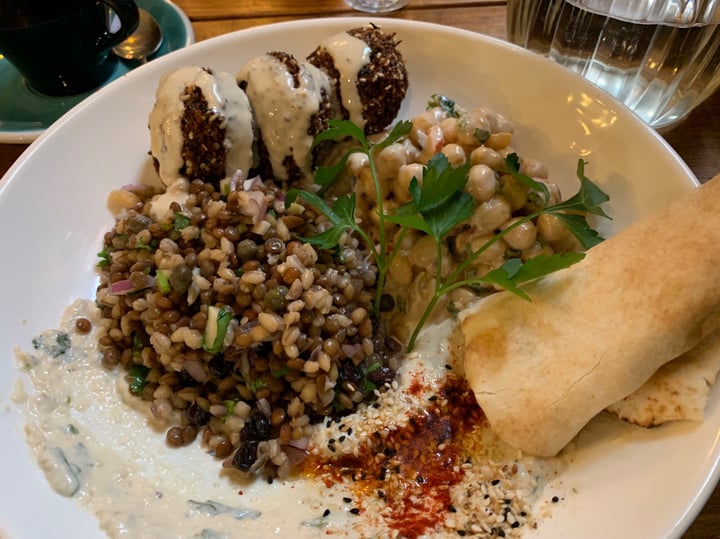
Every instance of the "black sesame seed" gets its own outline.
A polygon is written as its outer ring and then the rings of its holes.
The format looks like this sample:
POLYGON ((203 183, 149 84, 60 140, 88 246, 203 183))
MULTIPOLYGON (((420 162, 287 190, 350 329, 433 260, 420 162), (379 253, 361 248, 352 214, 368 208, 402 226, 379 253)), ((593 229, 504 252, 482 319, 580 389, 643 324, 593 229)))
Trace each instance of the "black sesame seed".
POLYGON ((457 510, 453 505, 449 505, 448 507, 448 511, 453 512, 451 513, 456 513, 457 511, 457 510))
POLYGON ((329 516, 331 511, 329 510, 331 509, 325 509, 322 516, 325 517, 329 516))
POLYGON ((352 435, 353 429, 351 426, 350 428, 348 428, 347 433, 348 437, 350 435, 352 435))
POLYGON ((464 530, 457 530, 457 534, 462 537, 466 536, 466 531, 464 530))
POLYGON ((445 369, 448 370, 452 370, 452 366, 448 364, 445 364, 445 369))
POLYGON ((352 508, 348 511, 353 514, 356 515, 360 513, 360 509, 356 507, 354 508, 352 508))
POLYGON ((437 395, 433 395, 429 397, 428 400, 432 402, 436 401, 438 398, 438 396, 437 395))
POLYGON ((379 489, 377 493, 379 498, 384 498, 385 496, 385 495, 384 491, 380 490, 379 489))
POLYGON ((559 497, 557 496, 553 496, 551 500, 554 504, 555 503, 559 502, 559 497))
POLYGON ((500 483, 500 481, 499 479, 495 479, 491 481, 491 485, 496 486, 500 483))
POLYGON ((342 443, 346 438, 346 436, 345 435, 341 435, 338 439, 338 441, 342 443))
POLYGON ((349 497, 343 497, 343 502, 347 503, 351 503, 352 501, 353 500, 349 497))
POLYGON ((511 524, 511 528, 518 528, 520 525, 521 524, 517 521, 516 521, 511 524))
POLYGON ((506 536, 505 532, 501 529, 498 529, 498 537, 504 537, 506 536))

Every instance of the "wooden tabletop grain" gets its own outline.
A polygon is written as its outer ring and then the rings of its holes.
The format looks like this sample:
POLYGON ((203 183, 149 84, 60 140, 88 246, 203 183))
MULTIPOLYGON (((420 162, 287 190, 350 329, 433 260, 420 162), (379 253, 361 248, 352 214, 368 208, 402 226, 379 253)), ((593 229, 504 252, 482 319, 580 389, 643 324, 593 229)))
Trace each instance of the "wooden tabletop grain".
MULTIPOLYGON (((369 15, 351 11, 342 0, 174 0, 191 19, 197 42, 222 34, 255 26, 294 19, 355 15, 366 20, 369 15)), ((706 181, 720 172, 720 92, 716 92, 711 98, 698 108, 681 124, 663 135, 667 141, 685 161, 700 181, 706 181)), ((407 7, 386 16, 412 20, 432 22, 465 29, 505 39, 505 2, 488 0, 409 0, 407 7)), ((704 508, 684 536, 687 539, 699 539, 720 538, 720 487, 710 497, 704 508)), ((6 171, 28 146, 25 145, 0 144, 0 176, 6 171)), ((637 156, 642 159, 651 156, 637 156)))

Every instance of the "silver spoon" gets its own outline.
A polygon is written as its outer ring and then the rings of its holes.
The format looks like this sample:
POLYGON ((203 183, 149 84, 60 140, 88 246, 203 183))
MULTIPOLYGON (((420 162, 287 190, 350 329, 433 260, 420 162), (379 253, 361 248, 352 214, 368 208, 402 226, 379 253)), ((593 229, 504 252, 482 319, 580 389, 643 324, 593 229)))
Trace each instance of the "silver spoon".
POLYGON ((162 30, 154 17, 144 9, 139 8, 139 22, 136 30, 127 39, 115 46, 112 50, 114 54, 123 59, 130 60, 136 60, 142 63, 147 63, 147 57, 156 52, 161 46, 163 39, 162 30))

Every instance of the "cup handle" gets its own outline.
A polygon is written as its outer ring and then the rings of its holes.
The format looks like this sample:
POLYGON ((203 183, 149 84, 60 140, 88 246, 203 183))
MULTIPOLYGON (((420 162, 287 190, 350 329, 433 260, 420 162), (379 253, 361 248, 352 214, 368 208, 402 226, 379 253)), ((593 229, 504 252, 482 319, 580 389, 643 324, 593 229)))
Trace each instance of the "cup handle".
POLYGON ((96 5, 104 4, 109 9, 113 12, 119 21, 118 27, 115 31, 106 29, 97 39, 95 47, 99 50, 103 50, 111 48, 124 40, 132 34, 138 26, 139 20, 139 13, 138 8, 134 0, 97 0, 96 5))

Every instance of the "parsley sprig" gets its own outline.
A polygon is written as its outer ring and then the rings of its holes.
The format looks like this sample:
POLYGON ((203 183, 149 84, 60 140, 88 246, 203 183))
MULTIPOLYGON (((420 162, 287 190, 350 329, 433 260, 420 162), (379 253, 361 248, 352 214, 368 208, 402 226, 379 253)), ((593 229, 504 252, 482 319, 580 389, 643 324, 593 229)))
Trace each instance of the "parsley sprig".
POLYGON ((328 129, 316 138, 315 145, 325 140, 350 139, 356 144, 333 166, 318 168, 315 179, 320 188, 318 193, 292 189, 285 198, 288 205, 300 197, 325 215, 332 225, 321 233, 305 240, 323 249, 334 249, 346 231, 356 232, 371 251, 378 269, 374 314, 379 315, 380 302, 389 267, 398 250, 387 242, 385 223, 394 223, 400 227, 399 239, 409 230, 420 231, 434 239, 437 254, 433 294, 408 341, 407 350, 412 350, 422 329, 442 297, 460 287, 483 287, 497 285, 525 299, 530 300, 522 284, 570 266, 583 258, 585 254, 576 252, 537 256, 524 262, 517 258, 510 258, 499 267, 481 276, 472 272, 472 263, 499 240, 516 228, 544 214, 553 215, 562 221, 586 250, 603 240, 587 223, 586 215, 610 218, 600 206, 610 198, 584 174, 585 162, 579 159, 577 169, 580 189, 574 196, 557 204, 549 205, 551 198, 546 185, 521 173, 517 154, 507 155, 504 171, 526 187, 533 198, 537 209, 503 229, 481 247, 473 251, 468 248, 465 258, 449 273, 443 271, 443 248, 449 234, 473 215, 475 204, 473 198, 464 190, 471 162, 453 168, 444 154, 438 153, 424 166, 422 183, 414 177, 409 185, 410 201, 389 213, 385 211, 374 157, 377 152, 408 134, 411 122, 399 122, 381 143, 368 142, 362 130, 349 121, 332 120, 328 129), (374 242, 355 220, 356 196, 353 192, 341 196, 331 205, 321 196, 341 174, 350 155, 358 150, 367 155, 376 194, 376 209, 378 216, 378 242, 374 242))
POLYGON ((315 138, 312 148, 325 141, 349 138, 355 143, 334 166, 320 166, 315 173, 315 182, 320 188, 317 194, 293 188, 286 195, 286 206, 289 207, 299 196, 325 215, 333 225, 316 236, 303 239, 321 249, 333 249, 337 246, 342 235, 349 230, 360 236, 373 255, 378 272, 373 314, 377 317, 380 311, 381 298, 387 275, 394 253, 389 253, 385 227, 385 221, 388 217, 383 208, 383 196, 380 186, 374 156, 375 154, 408 134, 412 126, 412 122, 406 121, 397 123, 387 137, 377 144, 368 140, 361 128, 346 120, 330 120, 328 129, 322 132, 315 138), (379 237, 377 245, 356 221, 356 194, 352 192, 338 197, 331 207, 321 196, 340 176, 350 155, 359 151, 368 156, 376 197, 376 210, 378 214, 378 233, 379 237))

